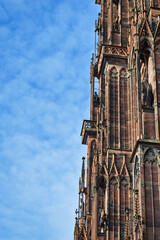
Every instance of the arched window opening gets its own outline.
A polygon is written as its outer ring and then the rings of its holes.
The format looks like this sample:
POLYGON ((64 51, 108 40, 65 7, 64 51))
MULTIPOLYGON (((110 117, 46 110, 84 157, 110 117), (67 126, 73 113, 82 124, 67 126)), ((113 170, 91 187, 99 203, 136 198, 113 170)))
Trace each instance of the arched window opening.
POLYGON ((118 232, 118 183, 116 178, 114 177, 110 180, 109 191, 109 218, 110 220, 109 225, 110 235, 110 239, 115 239, 116 235, 116 232, 118 232))
POLYGON ((96 76, 94 79, 94 106, 97 106, 95 107, 99 106, 100 102, 99 95, 99 80, 96 76))
POLYGON ((128 127, 129 121, 129 114, 128 107, 129 109, 128 103, 129 105, 128 86, 129 88, 128 83, 127 73, 125 69, 123 67, 120 72, 120 145, 122 149, 129 149, 129 136, 128 132, 129 126, 128 127))
POLYGON ((149 239, 154 239, 154 238, 156 234, 158 237, 159 217, 158 217, 160 213, 159 198, 159 177, 158 179, 159 172, 157 160, 154 152, 152 148, 149 148, 146 152, 144 156, 144 172, 145 192, 145 202, 146 208, 145 206, 146 212, 146 219, 147 233, 149 237, 149 239), (150 228, 155 228, 155 235, 152 234, 150 230, 150 228))
POLYGON ((110 98, 110 143, 111 147, 118 147, 118 73, 116 68, 114 66, 110 71, 110 94, 109 92, 110 98))
POLYGON ((124 178, 121 180, 120 189, 120 234, 121 238, 123 238, 125 229, 125 214, 127 209, 129 209, 129 193, 128 182, 126 178, 124 178))

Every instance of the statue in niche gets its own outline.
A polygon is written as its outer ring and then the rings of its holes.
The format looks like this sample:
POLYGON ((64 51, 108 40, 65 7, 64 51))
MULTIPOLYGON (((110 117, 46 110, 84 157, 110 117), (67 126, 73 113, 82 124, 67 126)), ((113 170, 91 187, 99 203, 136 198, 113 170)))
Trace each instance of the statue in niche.
POLYGON ((141 85, 142 101, 142 105, 150 107, 152 107, 153 103, 153 98, 152 87, 150 83, 149 85, 148 78, 148 72, 146 67, 144 63, 145 62, 141 62, 141 85))
POLYGON ((113 31, 115 32, 119 32, 120 30, 120 26, 119 11, 119 0, 113 0, 113 31))
POLYGON ((113 31, 118 32, 119 32, 120 28, 119 30, 119 16, 115 16, 113 20, 113 31))
POLYGON ((99 32, 100 34, 101 24, 101 13, 99 13, 98 16, 98 26, 99 32))
POLYGON ((100 229, 101 234, 102 233, 106 230, 107 220, 106 215, 104 210, 102 208, 100 215, 99 221, 100 229))
POLYGON ((94 106, 99 106, 100 102, 100 99, 96 91, 94 94, 94 106))

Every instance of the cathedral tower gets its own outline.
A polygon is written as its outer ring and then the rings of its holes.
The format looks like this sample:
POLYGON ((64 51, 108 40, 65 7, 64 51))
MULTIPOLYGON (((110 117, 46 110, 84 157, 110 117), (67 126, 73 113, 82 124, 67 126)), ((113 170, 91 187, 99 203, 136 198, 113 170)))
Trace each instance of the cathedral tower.
POLYGON ((88 148, 86 164, 87 171, 85 176, 85 160, 83 157, 82 172, 79 183, 79 202, 76 219, 74 235, 74 240, 119 240, 127 239, 140 240, 144 239, 149 240, 160 240, 160 0, 95 0, 95 3, 101 5, 101 9, 95 27, 95 33, 98 39, 96 53, 92 56, 90 76, 91 91, 90 106, 90 120, 84 120, 81 132, 82 140, 82 144, 87 144, 88 148), (98 92, 95 87, 98 80, 98 92))

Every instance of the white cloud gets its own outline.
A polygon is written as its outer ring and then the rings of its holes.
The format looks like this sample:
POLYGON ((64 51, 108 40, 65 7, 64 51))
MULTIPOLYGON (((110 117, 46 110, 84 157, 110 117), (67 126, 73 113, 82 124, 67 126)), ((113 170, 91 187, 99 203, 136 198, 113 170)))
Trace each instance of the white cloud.
POLYGON ((0 239, 7 240, 31 240, 52 239, 59 240, 64 239, 68 240, 73 239, 74 221, 74 211, 77 206, 78 198, 78 178, 80 174, 81 157, 86 154, 86 147, 80 145, 81 140, 79 135, 83 118, 89 117, 89 75, 91 51, 93 47, 95 10, 94 3, 69 1, 64 0, 58 3, 50 0, 43 1, 39 0, 34 1, 16 0, 2 0, 0 4, 1 23, 0 28, 1 33, 0 40, 0 71, 1 75, 0 86, 0 134, 1 138, 0 147, 0 239))

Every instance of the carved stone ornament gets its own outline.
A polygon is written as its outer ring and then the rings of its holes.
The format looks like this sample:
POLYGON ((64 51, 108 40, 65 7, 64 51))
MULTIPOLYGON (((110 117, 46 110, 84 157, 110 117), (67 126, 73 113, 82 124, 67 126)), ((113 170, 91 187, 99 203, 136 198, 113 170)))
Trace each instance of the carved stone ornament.
POLYGON ((104 176, 102 175, 101 175, 98 180, 98 186, 103 189, 107 188, 106 187, 106 180, 104 176))
POLYGON ((144 152, 146 148, 146 146, 144 145, 140 145, 141 150, 144 152))
POLYGON ((139 181, 140 173, 140 165, 138 156, 136 156, 135 160, 134 173, 134 177, 135 181, 134 179, 135 185, 135 187, 138 188, 139 183, 138 185, 139 181))
POLYGON ((99 96, 96 91, 94 94, 94 106, 99 106, 100 102, 99 96))
POLYGON ((140 165, 138 161, 136 161, 135 166, 135 176, 139 175, 140 171, 140 165))
POLYGON ((152 163, 156 161, 156 157, 154 152, 152 148, 149 148, 146 152, 144 158, 144 162, 152 163))
POLYGON ((107 221, 107 217, 105 213, 104 209, 99 209, 98 218, 99 231, 102 233, 106 230, 107 221))
POLYGON ((115 16, 113 20, 113 31, 118 32, 119 32, 120 28, 119 20, 119 16, 115 16))
POLYGON ((150 85, 146 79, 143 81, 142 81, 141 85, 142 101, 142 105, 150 107, 152 107, 153 103, 153 96, 151 83, 150 85))

